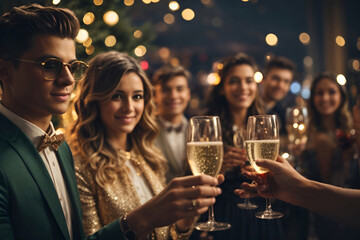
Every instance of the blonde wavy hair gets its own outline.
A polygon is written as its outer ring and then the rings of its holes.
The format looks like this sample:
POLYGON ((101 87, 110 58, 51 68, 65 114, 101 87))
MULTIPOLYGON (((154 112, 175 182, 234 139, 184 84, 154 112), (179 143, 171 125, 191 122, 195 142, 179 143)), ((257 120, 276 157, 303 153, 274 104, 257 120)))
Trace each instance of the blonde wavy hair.
POLYGON ((75 157, 80 156, 85 165, 88 165, 95 172, 95 181, 102 187, 116 180, 118 173, 125 168, 124 161, 119 160, 119 156, 116 150, 111 146, 106 137, 106 132, 99 113, 99 103, 110 100, 116 91, 121 79, 126 73, 133 72, 137 74, 141 79, 144 87, 144 111, 140 120, 134 129, 128 136, 128 142, 135 151, 143 156, 145 160, 150 166, 159 176, 163 176, 165 171, 165 160, 160 152, 153 144, 159 130, 153 115, 154 106, 152 93, 153 91, 152 86, 144 71, 141 68, 136 60, 125 53, 112 51, 97 55, 89 63, 89 68, 84 77, 79 83, 77 89, 77 96, 74 105, 78 117, 71 128, 69 142, 75 157))

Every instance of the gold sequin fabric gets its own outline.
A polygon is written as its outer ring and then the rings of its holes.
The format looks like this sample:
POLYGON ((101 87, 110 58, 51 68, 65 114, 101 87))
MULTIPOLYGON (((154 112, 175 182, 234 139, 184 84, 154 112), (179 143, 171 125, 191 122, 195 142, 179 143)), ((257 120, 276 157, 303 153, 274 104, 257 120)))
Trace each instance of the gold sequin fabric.
MULTIPOLYGON (((128 169, 124 164, 118 175, 117 180, 111 184, 108 184, 103 188, 98 185, 95 180, 95 172, 87 165, 85 165, 83 160, 75 156, 75 168, 83 214, 83 222, 85 234, 88 235, 92 234, 108 224, 119 218, 119 217, 141 205, 136 191, 128 174, 128 169)), ((121 151, 119 153, 120 161, 130 160, 137 173, 142 175, 152 191, 153 195, 157 195, 164 187, 164 176, 159 176, 153 171, 140 154, 137 154, 133 151, 129 152, 121 151)), ((161 240, 169 239, 169 227, 155 228, 156 235, 156 239, 161 240)))

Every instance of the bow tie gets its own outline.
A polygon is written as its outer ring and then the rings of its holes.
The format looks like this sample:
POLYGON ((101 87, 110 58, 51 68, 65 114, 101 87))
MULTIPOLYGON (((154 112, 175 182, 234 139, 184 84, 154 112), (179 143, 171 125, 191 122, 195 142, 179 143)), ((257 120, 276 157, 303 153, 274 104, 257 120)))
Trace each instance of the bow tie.
POLYGON ((40 152, 43 151, 45 148, 50 147, 54 150, 57 151, 57 150, 63 142, 65 139, 65 138, 64 134, 60 133, 62 134, 56 134, 51 137, 50 137, 46 134, 44 135, 42 140, 37 149, 39 153, 40 152))
POLYGON ((178 126, 174 127, 172 126, 166 127, 166 131, 169 132, 174 131, 178 133, 180 133, 182 129, 183 125, 181 124, 178 126))

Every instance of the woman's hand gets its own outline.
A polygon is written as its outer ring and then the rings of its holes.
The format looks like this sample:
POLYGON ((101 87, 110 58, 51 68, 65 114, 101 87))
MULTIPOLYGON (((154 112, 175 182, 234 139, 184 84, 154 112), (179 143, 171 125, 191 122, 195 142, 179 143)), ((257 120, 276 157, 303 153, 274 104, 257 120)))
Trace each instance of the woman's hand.
POLYGON ((233 192, 241 197, 244 197, 250 195, 254 196, 256 194, 259 196, 267 198, 277 198, 291 203, 295 200, 293 196, 292 191, 296 191, 296 188, 307 180, 301 175, 282 157, 278 156, 277 161, 265 160, 257 160, 256 163, 259 166, 266 168, 270 170, 265 178, 261 175, 255 172, 244 172, 245 176, 252 180, 256 182, 256 184, 243 183, 241 186, 244 189, 237 189, 233 192))
POLYGON ((207 175, 201 175, 197 176, 187 176, 173 179, 166 187, 165 189, 153 198, 141 206, 129 213, 127 217, 129 224, 138 235, 140 239, 144 237, 154 229, 157 227, 169 225, 182 219, 177 226, 180 231, 185 231, 190 227, 194 220, 194 217, 200 215, 208 210, 209 206, 215 203, 215 197, 221 194, 221 189, 215 186, 224 180, 223 176, 219 175, 218 179, 207 175))
POLYGON ((228 149, 227 147, 227 152, 224 154, 222 167, 221 169, 221 173, 225 173, 228 169, 239 166, 242 167, 246 164, 247 160, 246 152, 244 149, 240 149, 235 147, 229 147, 228 149))

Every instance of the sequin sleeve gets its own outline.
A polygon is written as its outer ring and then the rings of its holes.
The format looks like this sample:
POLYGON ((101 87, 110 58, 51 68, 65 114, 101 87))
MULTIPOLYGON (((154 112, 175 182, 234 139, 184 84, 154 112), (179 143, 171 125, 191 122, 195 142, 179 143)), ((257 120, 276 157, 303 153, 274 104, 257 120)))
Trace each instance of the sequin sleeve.
POLYGON ((101 229, 103 226, 101 223, 100 218, 98 214, 97 204, 97 200, 95 199, 96 193, 95 181, 93 176, 87 168, 82 165, 75 159, 75 170, 78 187, 80 195, 80 199, 82 210, 83 221, 84 231, 86 236, 90 235, 101 229))

